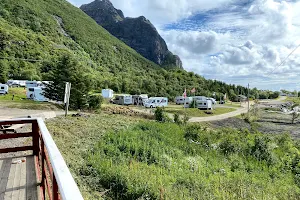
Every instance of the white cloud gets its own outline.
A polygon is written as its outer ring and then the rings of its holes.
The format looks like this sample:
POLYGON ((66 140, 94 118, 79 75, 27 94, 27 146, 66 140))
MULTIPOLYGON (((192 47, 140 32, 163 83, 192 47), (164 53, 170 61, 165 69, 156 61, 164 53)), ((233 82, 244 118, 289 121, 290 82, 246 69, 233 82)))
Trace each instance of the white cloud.
MULTIPOLYGON (((186 69, 200 74, 208 78, 219 79, 228 82, 246 85, 247 82, 252 82, 254 86, 273 89, 300 87, 294 80, 300 75, 300 47, 282 66, 277 67, 286 57, 300 42, 300 1, 290 0, 255 0, 253 1, 245 0, 153 0, 110 0, 116 8, 123 10, 125 16, 134 17, 143 15, 151 21, 157 28, 167 43, 171 51, 180 56, 186 69), (175 27, 169 25, 167 30, 164 25, 173 23, 177 22, 175 27), (201 15, 197 20, 197 14, 201 15)), ((69 0, 78 6, 82 4, 91 2, 91 0, 69 0)))

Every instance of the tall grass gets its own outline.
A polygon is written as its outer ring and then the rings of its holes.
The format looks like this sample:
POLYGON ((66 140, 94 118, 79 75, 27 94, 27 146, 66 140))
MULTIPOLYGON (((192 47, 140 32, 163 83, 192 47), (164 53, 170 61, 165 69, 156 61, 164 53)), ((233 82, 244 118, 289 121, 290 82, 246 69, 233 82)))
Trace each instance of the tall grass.
POLYGON ((226 129, 211 131, 196 125, 184 127, 169 123, 142 122, 132 128, 121 131, 117 133, 113 132, 106 134, 90 152, 87 158, 88 163, 84 170, 86 174, 91 174, 95 177, 91 184, 100 185, 109 190, 107 195, 114 199, 224 199, 299 199, 300 191, 297 177, 300 175, 299 146, 286 135, 273 137, 260 134, 250 134, 247 130, 241 131, 226 129))

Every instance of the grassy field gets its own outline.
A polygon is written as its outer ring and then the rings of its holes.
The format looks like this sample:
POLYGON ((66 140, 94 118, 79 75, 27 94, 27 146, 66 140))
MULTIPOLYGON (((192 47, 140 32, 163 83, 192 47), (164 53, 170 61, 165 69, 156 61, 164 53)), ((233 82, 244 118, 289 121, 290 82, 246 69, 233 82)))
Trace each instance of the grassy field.
POLYGON ((300 194, 300 146, 287 135, 268 136, 257 133, 250 133, 246 130, 221 129, 209 130, 198 125, 180 126, 170 123, 157 123, 126 116, 101 114, 83 118, 58 118, 47 122, 48 127, 68 164, 83 194, 85 199, 170 199, 175 200, 180 199, 298 199, 300 194))
POLYGON ((0 95, 0 106, 10 108, 28 109, 37 110, 59 110, 60 108, 56 105, 51 103, 43 102, 34 102, 36 101, 26 99, 26 91, 24 88, 20 87, 15 87, 17 88, 9 88, 9 93, 6 95, 0 95))
POLYGON ((200 110, 196 108, 192 108, 184 109, 183 106, 173 105, 167 106, 169 107, 164 108, 166 112, 174 114, 177 113, 180 115, 184 115, 185 113, 190 117, 204 117, 218 115, 228 113, 234 111, 236 110, 233 108, 229 108, 221 107, 217 108, 212 111, 212 114, 207 114, 205 110, 200 110))

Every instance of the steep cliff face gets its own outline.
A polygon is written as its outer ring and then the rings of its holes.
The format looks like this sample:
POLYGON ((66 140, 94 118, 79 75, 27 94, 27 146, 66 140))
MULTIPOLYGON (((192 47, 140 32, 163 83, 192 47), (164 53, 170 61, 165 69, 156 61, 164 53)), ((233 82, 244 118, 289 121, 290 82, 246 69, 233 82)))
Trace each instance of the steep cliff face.
POLYGON ((142 16, 137 18, 125 18, 122 11, 115 8, 112 3, 108 0, 96 0, 90 4, 82 5, 80 8, 87 14, 95 20, 98 24, 102 26, 107 30, 113 35, 125 43, 146 58, 162 66, 175 67, 182 68, 182 63, 179 57, 174 55, 169 51, 165 41, 159 34, 156 29, 151 22, 142 16))

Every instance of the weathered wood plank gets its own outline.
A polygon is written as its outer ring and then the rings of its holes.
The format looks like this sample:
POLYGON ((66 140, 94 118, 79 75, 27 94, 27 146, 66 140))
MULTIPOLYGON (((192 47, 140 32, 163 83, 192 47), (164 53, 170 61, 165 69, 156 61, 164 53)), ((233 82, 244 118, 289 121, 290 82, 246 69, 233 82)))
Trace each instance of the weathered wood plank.
POLYGON ((26 200, 38 200, 38 195, 37 186, 36 177, 34 161, 34 157, 32 156, 28 157, 27 156, 26 167, 26 200))

